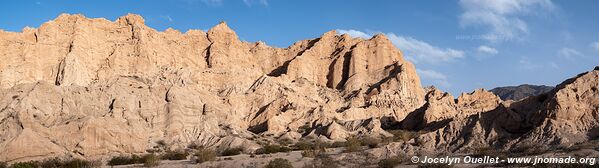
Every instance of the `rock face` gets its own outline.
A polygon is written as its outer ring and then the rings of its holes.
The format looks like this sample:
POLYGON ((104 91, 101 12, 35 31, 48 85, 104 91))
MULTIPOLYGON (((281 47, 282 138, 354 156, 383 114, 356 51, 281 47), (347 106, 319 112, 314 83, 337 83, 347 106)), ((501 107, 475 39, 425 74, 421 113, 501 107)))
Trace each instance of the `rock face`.
POLYGON ((489 90, 493 93, 497 95, 503 100, 520 100, 527 97, 532 96, 536 96, 551 91, 554 87, 542 85, 534 85, 522 84, 524 85, 514 86, 499 87, 489 90))
POLYGON ((424 104, 424 93, 413 65, 403 59, 402 53, 382 34, 368 40, 356 39, 330 31, 315 39, 300 41, 287 48, 272 48, 261 42, 251 43, 240 41, 235 32, 223 22, 206 32, 193 30, 183 33, 170 29, 160 32, 145 26, 143 17, 131 14, 119 18, 114 22, 103 19, 90 19, 80 15, 64 14, 38 28, 27 28, 20 32, 0 32, 0 107, 0 161, 17 161, 67 155, 91 158, 126 153, 142 153, 156 145, 157 141, 164 141, 172 148, 183 148, 192 143, 212 147, 256 146, 255 142, 246 140, 258 135, 288 136, 298 138, 297 133, 302 126, 308 126, 307 134, 341 140, 352 135, 382 132, 378 118, 385 116, 400 120, 410 112, 424 104), (317 131, 329 127, 329 132, 317 131))
POLYGON ((103 19, 90 19, 80 15, 64 14, 36 29, 26 28, 21 32, 0 32, 0 139, 0 161, 12 162, 65 156, 85 158, 104 158, 121 154, 143 153, 165 143, 170 150, 183 149, 192 144, 219 149, 241 147, 250 152, 259 148, 256 136, 272 142, 282 139, 296 141, 303 138, 315 138, 327 141, 343 141, 350 136, 387 137, 392 136, 386 129, 403 129, 424 132, 417 140, 421 145, 403 144, 390 144, 386 149, 411 149, 436 152, 459 151, 478 145, 498 145, 509 146, 523 140, 538 141, 548 144, 579 142, 596 136, 599 104, 597 89, 599 69, 566 81, 548 93, 515 102, 503 102, 491 92, 480 89, 456 98, 435 88, 422 89, 413 64, 404 59, 402 53, 382 34, 366 40, 338 34, 334 31, 324 33, 320 38, 300 41, 286 48, 272 48, 261 42, 252 43, 240 41, 235 32, 223 22, 206 32, 194 29, 184 33, 170 29, 160 32, 145 26, 143 18, 132 14, 110 21, 103 19))

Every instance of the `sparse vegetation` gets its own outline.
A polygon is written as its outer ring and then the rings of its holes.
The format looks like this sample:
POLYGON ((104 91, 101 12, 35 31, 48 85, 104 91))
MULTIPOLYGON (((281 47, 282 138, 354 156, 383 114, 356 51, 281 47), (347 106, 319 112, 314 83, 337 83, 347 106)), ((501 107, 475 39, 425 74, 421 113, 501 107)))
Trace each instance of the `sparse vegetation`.
POLYGON ((244 150, 243 149, 238 147, 236 148, 230 148, 226 149, 221 152, 220 153, 221 156, 232 156, 242 154, 240 153, 244 150))
POLYGON ((363 145, 368 146, 370 148, 374 148, 378 147, 378 146, 381 142, 380 140, 375 138, 370 137, 366 137, 361 139, 360 140, 360 144, 363 145))
POLYGON ((282 138, 284 139, 279 139, 278 142, 280 144, 283 146, 287 146, 293 143, 293 140, 286 138, 282 138))
POLYGON ((137 155, 126 156, 122 155, 123 156, 116 156, 112 158, 108 161, 108 165, 110 166, 121 165, 125 165, 142 163, 141 161, 141 157, 140 157, 137 155))
MULTIPOLYGON (((100 167, 101 163, 100 162, 96 162, 88 161, 80 159, 67 159, 51 158, 53 159, 49 159, 41 161, 35 161, 23 162, 15 163, 10 166, 10 168, 85 168, 100 167)), ((9 167, 5 162, 4 164, 0 163, 0 168, 7 168, 9 167)))
POLYGON ((353 137, 350 137, 346 139, 346 147, 345 152, 355 152, 360 150, 361 148, 361 143, 357 138, 353 137))
POLYGON ((287 147, 276 145, 266 145, 261 148, 257 150, 256 149, 256 154, 269 154, 281 152, 287 152, 291 151, 291 149, 287 147))
POLYGON ((161 155, 161 159, 166 160, 185 160, 189 154, 188 152, 180 150, 181 151, 168 151, 161 155))
POLYGON ((393 157, 385 159, 380 160, 377 164, 378 167, 381 168, 392 168, 400 164, 404 161, 404 158, 400 156, 395 156, 397 157, 393 157))
POLYGON ((278 158, 272 160, 264 167, 267 168, 293 168, 291 162, 286 159, 278 158))
POLYGON ((35 168, 39 167, 39 162, 31 161, 29 162, 23 162, 15 163, 10 166, 10 168, 35 168))
POLYGON ((302 134, 306 134, 309 133, 309 132, 311 128, 311 127, 308 123, 304 125, 303 125, 298 128, 298 133, 302 134))
POLYGON ((159 165, 161 160, 159 159, 161 158, 154 154, 147 154, 149 155, 144 155, 144 157, 142 158, 144 166, 147 167, 154 167, 159 165))
POLYGON ((301 152, 303 153, 301 153, 303 157, 308 157, 313 158, 319 155, 321 152, 320 150, 308 149, 303 151, 301 152))
POLYGON ((319 140, 317 140, 312 142, 308 141, 301 141, 297 143, 294 145, 294 149, 299 150, 303 150, 302 152, 302 156, 305 157, 309 157, 313 158, 325 152, 327 147, 331 146, 330 145, 319 140))
POLYGON ((198 149, 198 151, 194 154, 196 163, 202 163, 204 162, 216 160, 216 152, 212 150, 204 148, 200 148, 202 149, 198 149))
POLYGON ((335 161, 326 155, 320 155, 322 156, 318 158, 314 158, 316 159, 310 163, 305 164, 303 167, 304 168, 336 168, 340 167, 338 161, 335 161))
POLYGON ((347 143, 342 141, 336 141, 338 142, 333 142, 331 145, 332 148, 346 147, 347 145, 347 143))

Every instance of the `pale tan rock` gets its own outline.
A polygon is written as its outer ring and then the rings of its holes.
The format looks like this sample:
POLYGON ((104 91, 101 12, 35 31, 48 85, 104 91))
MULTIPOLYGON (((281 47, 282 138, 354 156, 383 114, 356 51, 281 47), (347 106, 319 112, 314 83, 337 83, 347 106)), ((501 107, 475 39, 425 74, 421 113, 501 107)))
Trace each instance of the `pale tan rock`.
POLYGON ((390 150, 406 150, 404 153, 461 151, 490 144, 504 145, 508 148, 520 141, 537 141, 546 144, 585 141, 597 127, 597 79, 597 69, 567 81, 548 94, 515 102, 502 102, 492 93, 482 90, 462 95, 456 100, 449 94, 436 89, 423 90, 413 64, 405 60, 402 53, 382 34, 369 39, 352 38, 348 35, 339 35, 334 31, 325 33, 319 38, 300 41, 286 48, 269 47, 263 42, 244 42, 223 22, 208 31, 190 30, 184 33, 171 29, 160 32, 146 26, 141 16, 130 14, 111 21, 104 19, 90 19, 80 15, 65 14, 36 28, 26 28, 21 32, 0 32, 0 122, 0 161, 16 162, 54 157, 73 157, 95 159, 124 154, 141 154, 162 144, 173 150, 183 149, 193 144, 221 150, 232 147, 242 147, 247 153, 258 149, 257 138, 274 143, 281 139, 300 140, 304 138, 313 138, 325 141, 341 141, 350 136, 389 137, 388 126, 422 132, 420 137, 401 144, 391 144, 383 150, 373 150, 369 155, 398 155, 390 150), (500 138, 507 138, 507 142, 499 142, 500 138), (513 139, 516 134, 522 138, 513 139))

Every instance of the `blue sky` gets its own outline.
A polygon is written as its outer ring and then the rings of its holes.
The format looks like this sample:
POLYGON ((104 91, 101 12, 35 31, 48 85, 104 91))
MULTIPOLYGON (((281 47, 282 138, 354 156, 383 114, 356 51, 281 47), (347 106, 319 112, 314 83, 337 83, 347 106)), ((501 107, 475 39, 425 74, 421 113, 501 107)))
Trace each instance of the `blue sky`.
POLYGON ((456 95, 462 92, 469 92, 477 88, 490 89, 499 86, 527 84, 555 85, 566 79, 584 71, 588 71, 599 64, 599 1, 593 0, 562 1, 548 0, 496 0, 492 1, 476 0, 421 0, 417 1, 375 0, 364 1, 350 0, 306 0, 302 1, 280 0, 179 0, 161 1, 143 0, 65 1, 0 1, 0 28, 9 31, 20 31, 24 26, 37 27, 44 22, 54 19, 61 13, 79 13, 89 17, 102 17, 112 20, 128 13, 141 14, 146 20, 147 25, 158 30, 163 30, 169 27, 183 31, 190 29, 208 29, 223 20, 236 31, 243 41, 263 41, 270 45, 284 47, 302 39, 315 38, 327 31, 334 30, 357 37, 367 38, 377 33, 385 33, 404 53, 407 58, 415 63, 424 86, 432 85, 456 95))

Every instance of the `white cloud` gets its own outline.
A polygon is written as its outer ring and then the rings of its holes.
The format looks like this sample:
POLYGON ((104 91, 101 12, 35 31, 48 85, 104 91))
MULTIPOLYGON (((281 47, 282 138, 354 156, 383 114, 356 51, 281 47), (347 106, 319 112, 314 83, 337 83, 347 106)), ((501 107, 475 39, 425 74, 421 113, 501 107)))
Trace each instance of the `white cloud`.
POLYGON ((594 50, 599 51, 599 42, 593 42, 595 43, 591 43, 591 46, 594 50))
POLYGON ((350 30, 336 29, 337 33, 340 34, 347 34, 351 36, 351 37, 358 38, 369 39, 373 36, 370 34, 364 33, 364 32, 351 29, 350 30))
POLYGON ((527 23, 519 17, 536 12, 544 12, 554 10, 554 4, 549 0, 460 0, 459 4, 465 10, 460 16, 460 24, 465 27, 470 26, 480 26, 490 28, 489 32, 482 37, 485 39, 491 41, 509 40, 521 37, 529 32, 527 23))
POLYGON ((447 76, 442 73, 433 70, 429 70, 417 69, 416 70, 419 76, 426 80, 428 80, 432 81, 435 85, 445 87, 449 87, 450 85, 448 81, 447 80, 447 76))
POLYGON ((490 55, 494 55, 498 54, 498 51, 496 49, 485 45, 482 45, 478 47, 477 51, 480 53, 490 55))
MULTIPOLYGON (((426 42, 409 37, 399 36, 393 33, 384 33, 392 43, 403 52, 407 59, 413 62, 417 63, 422 62, 429 63, 433 63, 448 62, 465 57, 463 51, 449 48, 444 49, 439 47, 434 46, 426 42)), ((350 30, 337 29, 338 34, 347 34, 353 37, 357 37, 367 39, 371 38, 374 35, 371 33, 365 33, 361 31, 355 30, 350 29, 350 30)))
POLYGON ((427 70, 417 69, 417 73, 421 76, 425 78, 432 79, 440 79, 444 80, 447 79, 446 75, 443 74, 439 72, 432 70, 427 70))
POLYGON ((399 49, 403 51, 406 56, 416 62, 420 62, 421 61, 429 63, 449 62, 457 59, 465 57, 463 51, 449 48, 445 48, 445 49, 430 45, 429 43, 409 37, 398 36, 392 33, 388 33, 387 36, 399 49))
POLYGON ((558 55, 559 55, 567 59, 574 59, 575 57, 582 56, 582 54, 578 51, 574 49, 570 48, 563 48, 559 50, 558 55))

